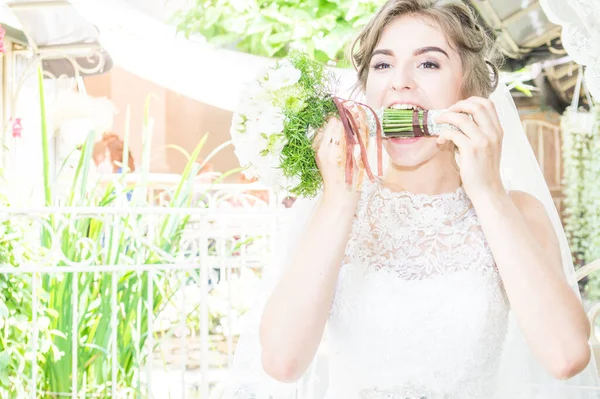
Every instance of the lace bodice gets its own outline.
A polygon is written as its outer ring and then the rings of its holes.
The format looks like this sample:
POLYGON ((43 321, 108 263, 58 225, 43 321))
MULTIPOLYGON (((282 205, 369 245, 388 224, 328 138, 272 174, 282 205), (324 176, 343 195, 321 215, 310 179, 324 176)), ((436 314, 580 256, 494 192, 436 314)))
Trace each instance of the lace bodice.
POLYGON ((491 253, 470 200, 461 187, 456 192, 432 196, 393 192, 378 182, 367 182, 364 186, 340 273, 327 331, 330 372, 328 399, 447 399, 490 399, 493 395, 495 377, 507 329, 509 305, 491 253))

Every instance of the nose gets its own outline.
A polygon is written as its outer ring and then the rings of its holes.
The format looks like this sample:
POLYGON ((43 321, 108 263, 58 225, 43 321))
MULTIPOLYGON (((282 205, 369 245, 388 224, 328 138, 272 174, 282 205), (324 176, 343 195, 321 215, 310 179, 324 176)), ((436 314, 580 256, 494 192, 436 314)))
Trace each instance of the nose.
POLYGON ((391 87, 393 91, 400 91, 411 90, 415 88, 415 81, 413 76, 411 72, 406 68, 396 68, 396 70, 392 77, 391 87))

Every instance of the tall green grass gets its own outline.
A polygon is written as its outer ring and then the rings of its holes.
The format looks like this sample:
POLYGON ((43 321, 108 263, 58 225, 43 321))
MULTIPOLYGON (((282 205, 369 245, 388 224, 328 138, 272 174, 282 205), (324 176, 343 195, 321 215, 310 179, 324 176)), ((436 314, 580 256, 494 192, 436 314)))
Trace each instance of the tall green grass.
MULTIPOLYGON (((120 397, 143 398, 147 394, 139 374, 148 360, 149 343, 154 342, 148 331, 151 317, 157 316, 176 290, 169 286, 169 273, 165 271, 142 272, 125 271, 114 273, 87 272, 83 273, 42 274, 39 291, 44 294, 43 309, 49 323, 42 332, 52 347, 28 367, 39 367, 37 386, 40 398, 60 398, 56 393, 76 394, 108 399, 116 388, 120 397), (113 375, 112 364, 117 364, 117 371, 113 375), (112 298, 116 293, 116 309, 112 298)), ((144 105, 143 146, 139 185, 129 188, 122 184, 128 173, 126 169, 129 144, 129 109, 127 113, 123 173, 115 182, 103 187, 90 181, 90 167, 95 136, 93 131, 87 133, 64 206, 73 207, 125 207, 124 212, 117 214, 82 214, 77 212, 45 215, 39 229, 39 245, 32 244, 32 253, 49 255, 60 251, 61 257, 48 257, 48 263, 56 266, 83 265, 93 270, 93 265, 156 265, 186 256, 182 240, 191 215, 183 213, 148 215, 127 211, 127 207, 144 208, 153 206, 147 196, 152 136, 152 121, 150 115, 150 96, 144 105), (126 199, 129 192, 132 200, 126 199)), ((204 136, 190 155, 180 181, 170 197, 169 207, 178 208, 194 207, 194 182, 202 166, 196 162, 208 139, 204 136)), ((42 73, 38 71, 42 123, 41 136, 43 162, 43 193, 45 206, 56 205, 55 190, 51 174, 42 73)), ((22 370, 23 385, 29 385, 30 368, 22 370)), ((0 385, 2 381, 2 361, 4 355, 0 351, 0 385)), ((7 254, 0 263, 12 264, 7 254)), ((225 178, 235 170, 220 177, 225 178)))

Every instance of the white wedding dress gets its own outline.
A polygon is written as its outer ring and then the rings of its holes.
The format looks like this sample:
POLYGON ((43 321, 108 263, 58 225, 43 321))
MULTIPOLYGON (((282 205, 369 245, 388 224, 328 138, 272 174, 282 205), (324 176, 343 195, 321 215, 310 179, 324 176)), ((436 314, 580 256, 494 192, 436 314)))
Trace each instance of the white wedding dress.
MULTIPOLYGON (((566 381, 554 380, 534 357, 512 312, 490 249, 483 233, 475 210, 464 189, 438 195, 418 195, 406 192, 393 192, 377 180, 373 182, 365 179, 352 230, 347 245, 322 343, 310 367, 297 382, 281 383, 266 375, 261 365, 261 348, 258 331, 263 308, 293 253, 291 249, 302 234, 320 198, 298 200, 292 209, 291 223, 283 223, 288 227, 277 234, 271 265, 266 271, 256 303, 247 315, 224 394, 227 399, 600 399, 600 386, 594 360, 582 373, 566 381)), ((567 240, 547 185, 525 134, 509 91, 501 84, 491 97, 498 112, 504 132, 501 165, 501 173, 506 189, 524 191, 542 201, 559 239, 565 275, 570 286, 577 292, 578 288, 567 240)))
POLYGON ((393 192, 378 182, 367 181, 364 186, 340 273, 327 331, 329 374, 329 390, 326 399, 487 399, 493 397, 497 372, 508 325, 509 305, 493 258, 482 231, 475 210, 462 187, 455 192, 431 196, 393 192))

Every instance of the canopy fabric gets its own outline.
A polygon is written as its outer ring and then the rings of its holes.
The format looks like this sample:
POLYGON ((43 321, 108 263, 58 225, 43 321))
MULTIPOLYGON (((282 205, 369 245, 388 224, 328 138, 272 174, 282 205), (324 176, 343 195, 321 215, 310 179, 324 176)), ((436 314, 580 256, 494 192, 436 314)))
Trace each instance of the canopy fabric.
POLYGON ((75 76, 76 72, 72 61, 79 65, 78 71, 82 76, 107 72, 113 66, 110 56, 101 46, 99 42, 99 31, 95 25, 83 17, 69 1, 45 0, 30 1, 26 0, 13 0, 0 4, 0 23, 5 29, 9 38, 19 47, 29 49, 42 58, 45 72, 53 76, 75 76))

